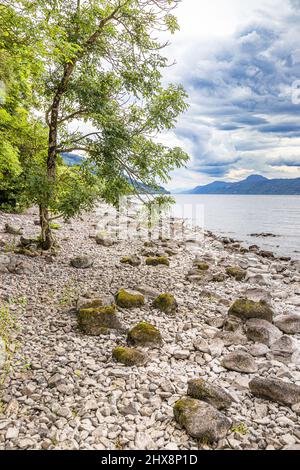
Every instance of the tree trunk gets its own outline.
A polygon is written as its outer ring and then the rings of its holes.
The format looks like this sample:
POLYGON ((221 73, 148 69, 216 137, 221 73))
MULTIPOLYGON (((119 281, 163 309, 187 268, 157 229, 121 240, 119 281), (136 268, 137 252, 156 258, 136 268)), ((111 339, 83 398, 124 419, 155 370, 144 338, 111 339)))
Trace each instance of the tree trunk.
POLYGON ((47 178, 49 186, 49 190, 48 201, 44 206, 40 206, 41 241, 42 247, 44 250, 48 250, 52 248, 54 244, 54 237, 51 230, 50 224, 49 207, 52 195, 52 190, 54 186, 56 179, 57 155, 58 118, 59 114, 59 109, 62 97, 73 69, 73 65, 68 64, 66 67, 64 75, 53 101, 51 108, 51 115, 49 125, 48 153, 47 162, 47 178))
POLYGON ((41 236, 41 241, 42 249, 44 250, 48 250, 52 248, 54 244, 54 238, 50 227, 49 212, 47 208, 40 205, 39 210, 40 214, 41 236))

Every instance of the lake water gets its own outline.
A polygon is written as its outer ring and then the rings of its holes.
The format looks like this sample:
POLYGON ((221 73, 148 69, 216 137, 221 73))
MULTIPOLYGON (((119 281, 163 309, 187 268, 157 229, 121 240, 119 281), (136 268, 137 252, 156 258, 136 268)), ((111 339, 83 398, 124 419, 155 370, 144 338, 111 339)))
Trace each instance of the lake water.
POLYGON ((175 195, 176 204, 171 211, 175 217, 195 218, 197 224, 217 234, 231 237, 242 242, 247 246, 255 244, 266 250, 270 250, 277 254, 290 256, 294 259, 300 259, 300 196, 253 196, 247 195, 243 196, 227 195, 175 195), (251 233, 271 233, 279 237, 273 238, 259 238, 250 236, 251 233))

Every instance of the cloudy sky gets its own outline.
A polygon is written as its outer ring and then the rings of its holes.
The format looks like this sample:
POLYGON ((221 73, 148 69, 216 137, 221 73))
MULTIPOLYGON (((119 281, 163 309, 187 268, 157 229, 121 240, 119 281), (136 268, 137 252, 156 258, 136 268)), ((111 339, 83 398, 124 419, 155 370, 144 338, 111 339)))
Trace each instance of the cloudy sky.
POLYGON ((175 130, 161 138, 166 143, 183 147, 192 156, 187 168, 173 173, 170 189, 189 188, 216 180, 236 181, 256 172, 267 177, 300 177, 300 0, 183 0, 177 14, 181 29, 172 39, 172 44, 168 49, 168 56, 177 64, 168 70, 165 79, 183 83, 189 95, 190 110, 181 117, 175 130))

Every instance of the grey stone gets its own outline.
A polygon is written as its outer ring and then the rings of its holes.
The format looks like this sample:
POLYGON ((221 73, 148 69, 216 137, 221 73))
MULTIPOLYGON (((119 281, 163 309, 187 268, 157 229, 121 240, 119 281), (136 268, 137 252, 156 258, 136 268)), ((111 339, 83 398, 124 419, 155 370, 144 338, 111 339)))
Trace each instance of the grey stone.
POLYGON ((89 268, 94 265, 94 261, 90 256, 84 255, 80 255, 73 258, 71 259, 70 264, 74 267, 78 269, 85 269, 89 268))
POLYGON ((136 404, 132 402, 125 406, 120 409, 120 414, 125 415, 123 416, 132 415, 137 415, 138 413, 138 409, 136 404))
POLYGON ((277 327, 285 333, 288 334, 293 334, 300 333, 300 315, 295 313, 296 314, 292 313, 293 314, 281 315, 275 318, 274 323, 277 327))
POLYGON ((246 320, 254 318, 258 318, 263 319, 272 323, 273 317, 273 312, 269 305, 265 302, 261 301, 259 302, 255 302, 246 298, 236 300, 230 308, 228 312, 229 316, 230 315, 236 316, 241 319, 246 320))
POLYGON ((264 398, 281 404, 290 406, 295 405, 300 402, 300 386, 296 385, 292 383, 277 379, 269 379, 256 377, 249 382, 249 387, 252 394, 260 398, 264 398))
POLYGON ((181 426, 185 428, 188 434, 192 437, 211 442, 217 441, 226 437, 231 425, 231 421, 222 413, 209 404, 205 402, 189 398, 184 398, 175 403, 174 410, 174 415, 175 419, 181 426))
POLYGON ((275 326, 269 322, 265 320, 259 319, 251 319, 246 322, 245 328, 246 334, 248 339, 269 346, 276 341, 282 336, 282 332, 275 326))
POLYGON ((229 370, 236 371, 242 373, 247 373, 249 374, 257 372, 258 367, 254 359, 250 354, 243 351, 236 351, 229 354, 223 358, 222 362, 222 366, 229 370))
POLYGON ((188 382, 188 395, 192 398, 200 400, 206 402, 210 404, 219 410, 229 408, 233 400, 232 396, 225 390, 221 387, 217 385, 208 382, 202 379, 196 379, 188 382))
POLYGON ((113 244, 114 246, 115 241, 107 235, 102 233, 97 233, 96 236, 96 243, 102 246, 107 247, 111 247, 113 244))
POLYGON ((265 356, 269 351, 269 347, 264 344, 259 343, 255 343, 255 344, 250 346, 249 349, 249 354, 250 352, 252 356, 256 357, 260 357, 265 356))
POLYGON ((295 349, 295 344, 293 340, 290 336, 284 335, 282 337, 272 344, 271 349, 271 350, 275 356, 287 357, 287 358, 291 356, 294 353, 295 349))

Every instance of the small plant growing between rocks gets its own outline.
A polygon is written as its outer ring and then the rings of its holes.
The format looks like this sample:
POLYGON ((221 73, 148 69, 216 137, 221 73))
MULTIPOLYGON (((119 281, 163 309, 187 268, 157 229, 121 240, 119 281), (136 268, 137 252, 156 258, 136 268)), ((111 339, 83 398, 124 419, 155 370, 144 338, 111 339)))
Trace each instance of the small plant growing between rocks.
POLYGON ((16 316, 10 311, 8 303, 4 305, 0 305, 0 340, 2 340, 4 347, 4 349, 2 353, 4 356, 3 360, 4 364, 2 370, 0 370, 0 384, 3 384, 6 378, 10 371, 13 359, 17 349, 16 344, 13 344, 13 334, 17 327, 16 316))
POLYGON ((77 288, 71 287, 75 285, 74 284, 75 280, 71 279, 69 283, 65 285, 64 289, 63 289, 59 303, 60 306, 67 307, 72 306, 78 296, 77 288))
POLYGON ((14 237, 11 241, 6 243, 4 248, 4 252, 7 253, 15 253, 16 247, 16 238, 14 237))
POLYGON ((234 434, 235 433, 245 436, 243 435, 247 435, 249 432, 249 431, 247 427, 244 423, 236 423, 232 426, 231 430, 234 434))
POLYGON ((50 228, 53 230, 59 230, 61 229, 61 225, 57 223, 51 222, 50 224, 50 228))

